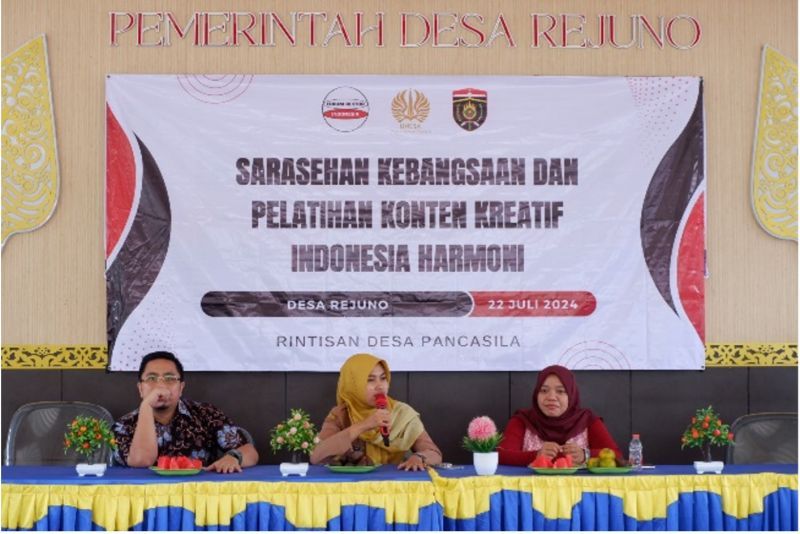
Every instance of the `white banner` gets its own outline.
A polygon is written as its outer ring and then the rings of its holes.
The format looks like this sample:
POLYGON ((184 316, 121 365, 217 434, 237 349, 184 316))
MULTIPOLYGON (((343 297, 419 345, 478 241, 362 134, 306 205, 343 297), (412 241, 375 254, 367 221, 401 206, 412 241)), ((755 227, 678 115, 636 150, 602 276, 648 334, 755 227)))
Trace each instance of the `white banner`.
POLYGON ((335 371, 352 352, 371 352, 390 359, 394 370, 535 370, 556 362, 574 369, 701 369, 704 365, 704 148, 702 84, 699 78, 308 76, 187 76, 111 75, 107 81, 107 250, 108 328, 112 370, 136 369, 142 356, 152 350, 173 350, 190 370, 335 371))

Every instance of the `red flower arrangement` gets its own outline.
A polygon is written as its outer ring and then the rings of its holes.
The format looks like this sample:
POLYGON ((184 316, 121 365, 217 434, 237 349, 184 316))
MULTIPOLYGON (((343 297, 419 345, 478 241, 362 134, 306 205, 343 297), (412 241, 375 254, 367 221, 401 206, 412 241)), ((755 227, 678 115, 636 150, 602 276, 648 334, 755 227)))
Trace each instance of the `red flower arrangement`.
POLYGON ((112 450, 116 448, 116 441, 109 425, 108 421, 88 416, 76 416, 67 426, 67 431, 64 436, 64 453, 72 450, 88 458, 95 452, 106 446, 110 447, 112 450))
POLYGON ((729 425, 723 423, 718 414, 714 410, 710 404, 708 407, 697 410, 689 425, 684 432, 681 441, 681 448, 702 448, 704 461, 711 462, 711 445, 718 446, 731 445, 734 441, 734 435, 730 431, 729 425))

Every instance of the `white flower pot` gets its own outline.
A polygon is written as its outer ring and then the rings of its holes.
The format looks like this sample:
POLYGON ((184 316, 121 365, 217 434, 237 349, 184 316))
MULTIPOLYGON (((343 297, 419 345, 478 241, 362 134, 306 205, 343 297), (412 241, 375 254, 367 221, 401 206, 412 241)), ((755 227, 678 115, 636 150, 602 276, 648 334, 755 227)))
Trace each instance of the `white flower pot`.
POLYGON ((499 453, 495 451, 495 452, 482 453, 476 452, 473 453, 473 464, 477 474, 483 476, 495 474, 498 466, 499 458, 499 453))
POLYGON ((291 475, 298 475, 302 477, 306 476, 309 466, 309 462, 299 463, 294 463, 284 462, 279 465, 280 474, 285 477, 291 475))
POLYGON ((701 461, 695 461, 693 464, 696 472, 699 474, 708 473, 712 473, 721 474, 724 468, 724 462, 720 461, 713 461, 709 462, 701 461))
POLYGON ((80 477, 88 475, 92 475, 98 477, 103 476, 107 468, 107 464, 103 463, 87 464, 89 463, 80 463, 76 465, 76 471, 80 477))

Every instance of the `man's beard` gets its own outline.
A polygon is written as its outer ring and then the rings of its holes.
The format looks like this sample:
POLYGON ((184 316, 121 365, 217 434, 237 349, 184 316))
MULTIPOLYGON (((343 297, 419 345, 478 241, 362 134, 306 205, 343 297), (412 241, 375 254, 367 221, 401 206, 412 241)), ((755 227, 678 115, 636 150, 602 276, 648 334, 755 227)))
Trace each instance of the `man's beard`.
POLYGON ((168 411, 169 407, 166 405, 162 405, 154 408, 152 409, 156 412, 164 412, 168 411))

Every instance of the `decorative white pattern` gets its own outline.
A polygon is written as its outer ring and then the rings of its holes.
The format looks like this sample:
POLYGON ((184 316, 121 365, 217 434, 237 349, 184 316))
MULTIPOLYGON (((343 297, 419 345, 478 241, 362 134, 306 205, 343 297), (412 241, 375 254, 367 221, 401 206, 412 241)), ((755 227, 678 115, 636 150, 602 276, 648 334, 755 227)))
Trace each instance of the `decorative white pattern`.
MULTIPOLYGON (((522 450, 527 452, 530 451, 539 451, 542 447, 544 442, 542 440, 536 433, 527 428, 526 428, 523 440, 522 450)), ((568 439, 566 443, 573 443, 584 449, 589 448, 588 437, 588 432, 585 428, 582 432, 568 439)))
POLYGON ((588 340, 569 347, 562 355, 558 362, 559 364, 572 370, 597 370, 601 369, 612 370, 626 370, 631 368, 629 360, 621 350, 607 342, 599 340, 588 340))
POLYGON ((211 104, 222 104, 236 99, 246 92, 252 81, 254 75, 178 75, 177 78, 180 85, 190 96, 201 102, 211 104))

